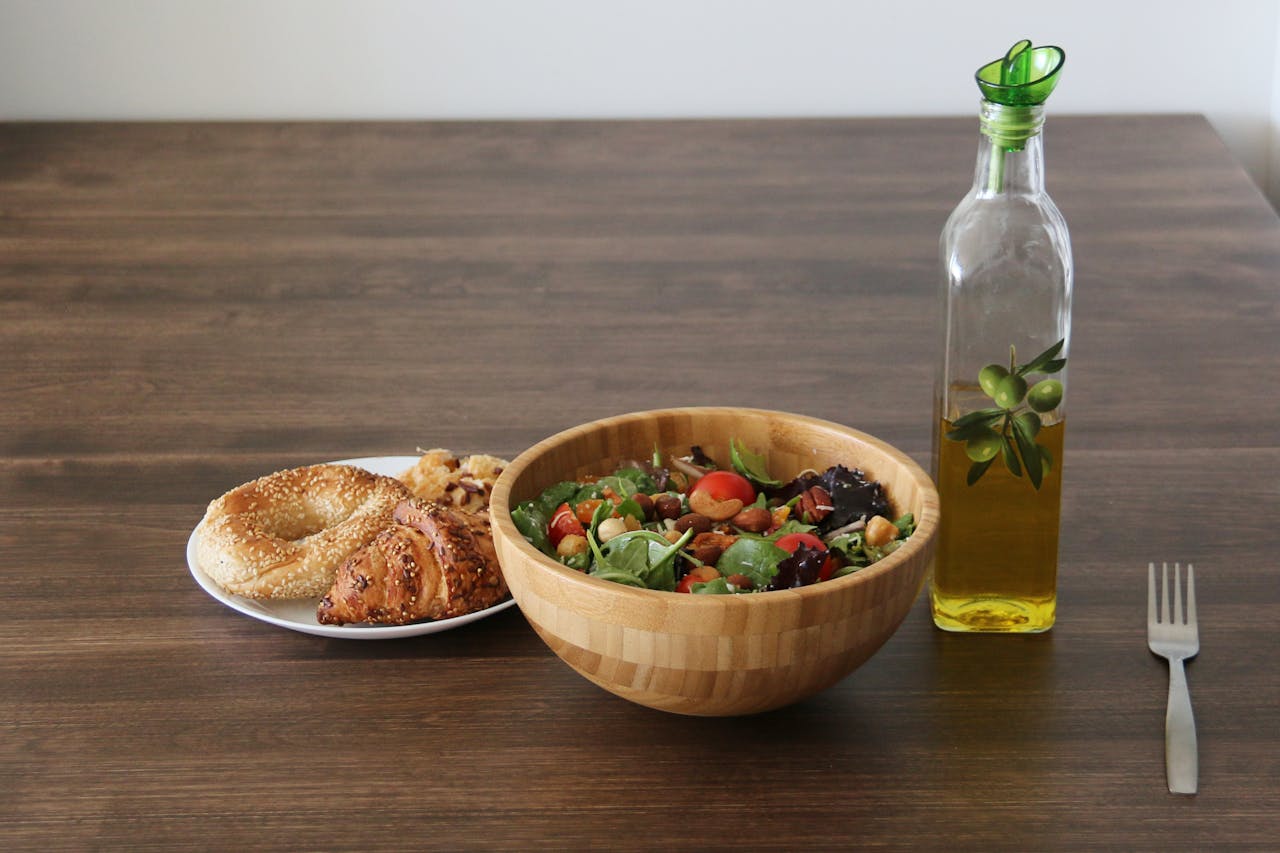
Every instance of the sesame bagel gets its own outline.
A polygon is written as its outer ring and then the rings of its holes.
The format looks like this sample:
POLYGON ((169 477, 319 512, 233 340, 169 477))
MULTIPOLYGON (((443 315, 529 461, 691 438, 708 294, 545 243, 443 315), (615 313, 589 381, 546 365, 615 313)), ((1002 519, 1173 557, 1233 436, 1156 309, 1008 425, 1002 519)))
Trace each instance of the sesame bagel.
POLYGON ((259 599, 295 599, 321 596, 331 587, 339 566, 356 550, 363 547, 391 523, 396 504, 412 495, 400 481, 346 465, 316 465, 277 472, 237 487, 212 502, 198 528, 197 562, 200 568, 228 592, 259 599))

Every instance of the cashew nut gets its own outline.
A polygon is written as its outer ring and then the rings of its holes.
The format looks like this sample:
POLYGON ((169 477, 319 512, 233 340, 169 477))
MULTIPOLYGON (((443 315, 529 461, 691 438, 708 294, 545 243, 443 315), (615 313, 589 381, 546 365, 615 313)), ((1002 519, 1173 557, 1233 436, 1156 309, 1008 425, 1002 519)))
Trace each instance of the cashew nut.
POLYGON ((694 512, 705 516, 713 521, 726 521, 742 511, 744 504, 742 500, 734 498, 723 501, 718 501, 707 491, 699 491, 695 490, 688 497, 689 508, 694 512))

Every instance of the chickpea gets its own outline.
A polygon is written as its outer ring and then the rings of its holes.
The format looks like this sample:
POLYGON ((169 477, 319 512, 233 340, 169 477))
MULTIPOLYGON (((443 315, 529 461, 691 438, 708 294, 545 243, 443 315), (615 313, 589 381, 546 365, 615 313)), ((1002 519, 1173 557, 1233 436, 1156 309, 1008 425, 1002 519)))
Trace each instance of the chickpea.
POLYGON ((585 537, 575 534, 568 534, 561 539, 556 548, 557 554, 562 557, 571 557, 584 552, 588 550, 588 543, 585 537))
POLYGON ((874 547, 879 547, 889 543, 897 537, 898 529, 894 524, 884 517, 877 515, 871 518, 867 523, 864 536, 864 540, 867 545, 874 547))

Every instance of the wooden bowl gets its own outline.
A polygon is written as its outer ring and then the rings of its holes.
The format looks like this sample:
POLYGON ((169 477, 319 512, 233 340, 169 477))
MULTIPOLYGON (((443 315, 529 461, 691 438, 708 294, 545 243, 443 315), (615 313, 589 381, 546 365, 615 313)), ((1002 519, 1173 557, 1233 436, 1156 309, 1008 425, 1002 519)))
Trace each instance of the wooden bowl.
POLYGON ((901 623, 921 590, 932 555, 939 510, 936 488, 921 468, 894 447, 851 428, 803 416, 762 410, 731 408, 688 408, 626 414, 575 427, 544 440, 520 455, 501 475, 490 498, 493 529, 501 567, 516 602, 537 633, 558 656, 587 679, 624 698, 646 706, 682 714, 716 716, 748 714, 784 706, 821 691, 848 675, 881 647, 901 623), (857 573, 806 587, 744 595, 694 595, 639 589, 586 576, 545 556, 526 541, 511 520, 510 508, 558 481, 611 472, 620 460, 650 457, 656 445, 665 454, 685 455, 694 443, 727 466, 731 438, 764 455, 772 476, 789 478, 808 468, 822 470, 836 463, 858 468, 883 484, 896 513, 911 511, 918 522, 914 534, 893 554, 857 573))

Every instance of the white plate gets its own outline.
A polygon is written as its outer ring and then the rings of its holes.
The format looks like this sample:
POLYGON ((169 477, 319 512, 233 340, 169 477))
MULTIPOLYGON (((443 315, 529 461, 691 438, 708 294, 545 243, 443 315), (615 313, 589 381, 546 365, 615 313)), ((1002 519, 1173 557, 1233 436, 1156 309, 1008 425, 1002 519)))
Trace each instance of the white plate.
MULTIPOLYGON (((317 621, 315 614, 320 598, 276 601, 259 601, 227 593, 199 568, 196 561, 197 531, 193 531, 188 541, 186 554, 189 570, 199 586, 215 599, 230 608, 255 619, 294 631, 326 637, 368 640, 417 636, 457 628, 514 606, 514 600, 510 599, 481 611, 447 619, 402 625, 350 625, 346 626, 324 625, 317 621)), ((419 458, 411 456, 392 456, 342 460, 333 464, 355 465, 377 474, 396 476, 411 467, 419 458)))

